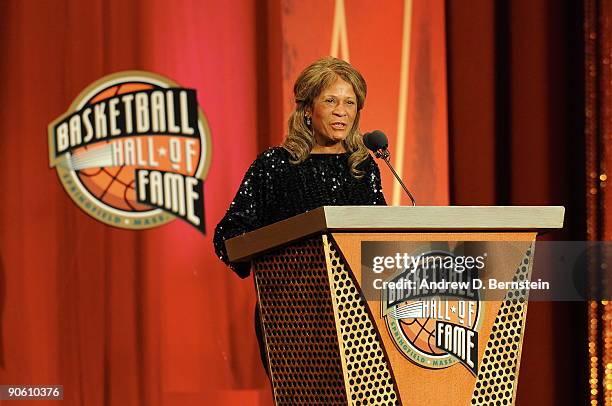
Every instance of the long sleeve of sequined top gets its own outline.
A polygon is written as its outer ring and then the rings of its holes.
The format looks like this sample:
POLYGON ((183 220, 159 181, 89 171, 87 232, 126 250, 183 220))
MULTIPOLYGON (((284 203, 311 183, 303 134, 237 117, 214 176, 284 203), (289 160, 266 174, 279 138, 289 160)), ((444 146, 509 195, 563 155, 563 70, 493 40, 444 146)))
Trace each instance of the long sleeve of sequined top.
POLYGON ((357 168, 365 173, 359 180, 351 175, 348 163, 349 154, 312 154, 301 164, 291 164, 289 152, 281 147, 274 147, 261 154, 252 164, 245 175, 235 197, 224 216, 215 229, 214 244, 217 255, 241 277, 248 277, 250 270, 250 263, 229 263, 225 246, 225 240, 325 205, 386 205, 381 185, 380 172, 376 163, 370 156, 357 168))

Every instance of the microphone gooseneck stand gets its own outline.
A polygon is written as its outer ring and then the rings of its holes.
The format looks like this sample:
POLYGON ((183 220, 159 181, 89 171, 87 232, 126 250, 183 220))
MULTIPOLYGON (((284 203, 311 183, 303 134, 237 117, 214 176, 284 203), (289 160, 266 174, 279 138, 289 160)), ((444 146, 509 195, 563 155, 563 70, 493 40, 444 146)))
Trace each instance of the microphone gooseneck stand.
POLYGON ((393 167, 390 162, 390 153, 388 149, 384 148, 385 149, 380 149, 375 152, 376 157, 382 159, 387 165, 391 171, 411 200, 413 206, 416 206, 416 201, 412 194, 407 188, 393 167))

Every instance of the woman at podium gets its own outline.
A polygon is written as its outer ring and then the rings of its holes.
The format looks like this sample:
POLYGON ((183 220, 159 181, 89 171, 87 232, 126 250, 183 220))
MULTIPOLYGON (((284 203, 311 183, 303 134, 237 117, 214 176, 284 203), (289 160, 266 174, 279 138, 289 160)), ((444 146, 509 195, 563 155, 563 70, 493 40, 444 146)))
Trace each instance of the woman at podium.
MULTIPOLYGON (((318 60, 306 68, 299 76, 294 85, 295 108, 289 119, 287 135, 282 145, 263 152, 251 165, 225 215, 216 227, 214 241, 216 254, 243 279, 250 274, 250 263, 235 263, 229 262, 225 246, 225 240, 325 205, 386 205, 382 190, 379 168, 364 145, 359 129, 359 120, 366 96, 367 86, 361 74, 349 64, 339 59, 329 57, 318 60)), ((255 326, 263 363, 267 373, 267 359, 261 331, 259 312, 256 308, 255 326)))
POLYGON ((223 218, 216 227, 214 239, 215 250, 218 256, 241 277, 246 278, 250 272, 250 263, 229 263, 225 247, 225 240, 325 205, 386 205, 382 191, 379 168, 364 145, 359 129, 360 113, 364 105, 367 89, 366 82, 360 73, 348 63, 336 58, 328 57, 316 61, 305 69, 296 80, 294 87, 295 107, 289 118, 287 135, 282 145, 266 150, 253 162, 244 177, 238 191, 223 218))

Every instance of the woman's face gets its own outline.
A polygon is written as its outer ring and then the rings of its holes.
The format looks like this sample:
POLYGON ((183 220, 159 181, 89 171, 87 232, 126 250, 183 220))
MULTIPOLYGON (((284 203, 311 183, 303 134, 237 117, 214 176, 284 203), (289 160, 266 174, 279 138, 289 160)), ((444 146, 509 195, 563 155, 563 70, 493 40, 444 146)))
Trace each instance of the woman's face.
POLYGON ((344 140, 348 135, 353 125, 357 111, 357 98, 351 84, 338 77, 336 81, 322 91, 314 100, 312 108, 306 111, 307 116, 311 116, 313 131, 316 143, 320 146, 332 146, 337 144, 344 140))

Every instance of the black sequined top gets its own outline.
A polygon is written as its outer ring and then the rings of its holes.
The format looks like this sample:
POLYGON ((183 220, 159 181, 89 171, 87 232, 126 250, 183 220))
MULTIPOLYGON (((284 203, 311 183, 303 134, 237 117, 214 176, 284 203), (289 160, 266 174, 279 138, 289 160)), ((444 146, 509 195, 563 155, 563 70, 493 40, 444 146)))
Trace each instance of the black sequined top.
POLYGON ((301 164, 290 164, 290 153, 282 147, 275 147, 264 152, 255 160, 246 173, 238 191, 225 215, 215 229, 214 244, 217 255, 241 277, 248 277, 250 270, 250 263, 230 263, 225 248, 225 240, 273 223, 325 205, 386 205, 382 190, 379 169, 371 155, 357 167, 366 174, 360 179, 356 179, 350 172, 348 161, 350 153, 334 154, 312 154, 301 164))

